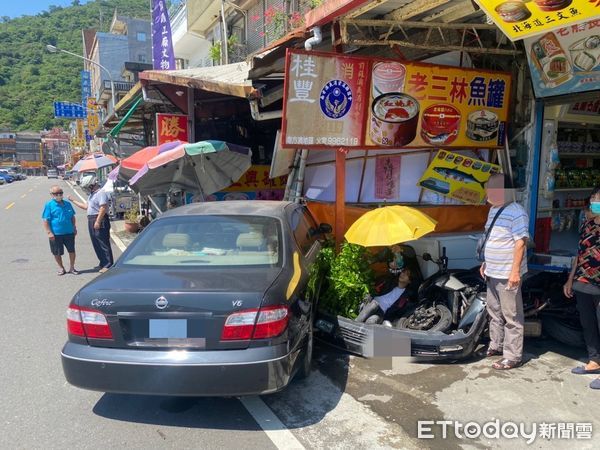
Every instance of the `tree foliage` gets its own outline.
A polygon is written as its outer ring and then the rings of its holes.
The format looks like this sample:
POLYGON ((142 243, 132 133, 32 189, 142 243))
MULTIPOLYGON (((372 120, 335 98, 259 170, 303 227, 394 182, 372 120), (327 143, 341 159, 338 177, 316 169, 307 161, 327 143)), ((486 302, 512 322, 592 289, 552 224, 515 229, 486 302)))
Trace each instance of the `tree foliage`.
POLYGON ((0 127, 9 129, 13 131, 49 129, 54 126, 66 126, 68 121, 53 118, 53 101, 81 102, 80 72, 83 68, 83 60, 63 53, 49 53, 46 48, 47 43, 83 56, 82 29, 94 28, 100 31, 108 31, 115 9, 119 15, 146 19, 150 20, 150 5, 148 0, 97 0, 82 4, 75 0, 70 7, 49 6, 47 10, 33 16, 24 16, 13 19, 4 16, 0 21, 0 127))

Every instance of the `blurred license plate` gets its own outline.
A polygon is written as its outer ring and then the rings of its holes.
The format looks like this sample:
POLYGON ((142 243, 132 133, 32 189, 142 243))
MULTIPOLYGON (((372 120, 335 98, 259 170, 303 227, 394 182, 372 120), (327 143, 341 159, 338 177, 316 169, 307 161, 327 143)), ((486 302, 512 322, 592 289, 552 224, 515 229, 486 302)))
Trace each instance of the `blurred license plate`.
POLYGON ((187 338, 187 320, 183 319, 149 319, 149 338, 187 338))

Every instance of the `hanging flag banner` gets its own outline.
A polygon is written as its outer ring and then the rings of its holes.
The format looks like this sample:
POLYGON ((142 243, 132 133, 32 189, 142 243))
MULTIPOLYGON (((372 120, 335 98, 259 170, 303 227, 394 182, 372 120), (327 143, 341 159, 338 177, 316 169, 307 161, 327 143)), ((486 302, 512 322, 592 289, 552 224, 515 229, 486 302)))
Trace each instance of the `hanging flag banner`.
POLYGON ((284 112, 282 124, 282 146, 289 148, 329 148, 336 147, 385 148, 461 147, 494 148, 503 146, 510 101, 511 77, 508 73, 427 64, 294 50, 288 50, 286 61, 286 81, 284 95, 284 112))
POLYGON ((535 94, 538 98, 600 89, 600 19, 563 28, 547 33, 540 37, 526 39, 524 43, 530 68, 531 76, 535 94))
POLYGON ((475 0, 486 13, 510 40, 514 41, 546 33, 550 31, 600 17, 600 1, 596 0, 541 0, 519 1, 493 0, 475 0))
POLYGON ((485 198, 485 185, 491 174, 500 172, 500 166, 476 159, 465 157, 456 153, 440 150, 430 164, 419 181, 418 186, 444 196, 456 199, 468 204, 481 204, 485 198))
POLYGON ((178 140, 186 142, 188 141, 187 123, 187 116, 178 114, 170 114, 156 113, 157 129, 157 145, 160 145, 164 143, 178 140))
POLYGON ((175 60, 172 39, 171 28, 168 11, 165 0, 152 0, 152 34, 153 56, 153 68, 156 70, 175 70, 175 60))

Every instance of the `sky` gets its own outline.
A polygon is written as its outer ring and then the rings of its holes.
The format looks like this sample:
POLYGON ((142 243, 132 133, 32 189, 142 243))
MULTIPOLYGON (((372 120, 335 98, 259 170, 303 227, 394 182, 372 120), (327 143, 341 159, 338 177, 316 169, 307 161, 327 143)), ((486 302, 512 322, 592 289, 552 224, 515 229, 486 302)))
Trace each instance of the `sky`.
MULTIPOLYGON (((18 1, 4 0, 0 6, 0 16, 8 16, 12 18, 19 17, 23 15, 35 15, 43 11, 47 11, 50 5, 61 6, 63 7, 72 5, 72 0, 22 0, 18 1)), ((87 3, 91 0, 80 0, 80 3, 87 3)))

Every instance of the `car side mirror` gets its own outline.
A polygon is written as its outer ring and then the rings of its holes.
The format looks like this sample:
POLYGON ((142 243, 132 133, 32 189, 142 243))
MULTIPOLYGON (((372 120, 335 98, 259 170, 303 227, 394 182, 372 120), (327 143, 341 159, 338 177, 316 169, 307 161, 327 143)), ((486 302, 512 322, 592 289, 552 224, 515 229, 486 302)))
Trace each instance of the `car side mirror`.
POLYGON ((432 257, 429 253, 425 253, 422 255, 422 259, 425 261, 432 261, 432 257))

